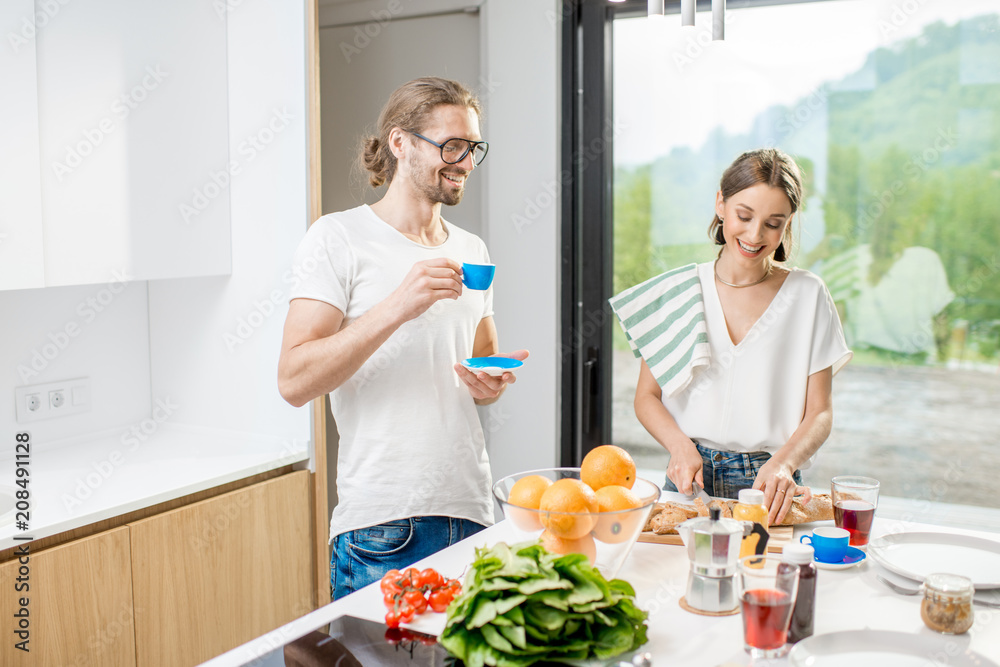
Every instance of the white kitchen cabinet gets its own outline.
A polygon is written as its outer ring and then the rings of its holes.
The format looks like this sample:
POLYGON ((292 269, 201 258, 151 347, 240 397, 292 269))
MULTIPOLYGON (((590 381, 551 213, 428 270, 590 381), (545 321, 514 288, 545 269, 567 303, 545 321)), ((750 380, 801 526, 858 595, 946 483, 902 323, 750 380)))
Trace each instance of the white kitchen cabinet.
POLYGON ((0 51, 0 84, 3 90, 0 96, 0 290, 34 288, 44 286, 44 273, 42 239, 42 211, 40 190, 38 117, 34 36, 37 31, 33 0, 5 0, 0 5, 0 34, 5 36, 3 47, 0 51))
POLYGON ((37 115, 45 286, 104 283, 125 278, 137 280, 230 274, 231 270, 229 187, 233 169, 229 152, 227 62, 227 12, 204 0, 181 0, 153 3, 124 0, 92 0, 86 3, 49 3, 52 12, 29 45, 37 54, 37 115))

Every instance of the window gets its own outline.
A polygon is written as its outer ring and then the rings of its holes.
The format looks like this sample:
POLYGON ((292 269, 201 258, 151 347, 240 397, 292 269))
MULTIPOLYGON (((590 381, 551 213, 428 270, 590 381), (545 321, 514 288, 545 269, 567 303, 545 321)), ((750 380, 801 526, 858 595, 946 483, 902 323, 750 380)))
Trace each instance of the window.
MULTIPOLYGON (((699 12, 697 29, 681 30, 677 14, 650 20, 638 4, 604 11, 607 64, 602 75, 612 98, 601 111, 613 136, 605 178, 612 182, 606 236, 613 241, 613 257, 605 262, 581 243, 579 260, 593 273, 602 265, 606 281, 604 299, 669 268, 713 259, 717 251, 706 235, 722 170, 742 151, 772 145, 795 156, 806 176, 807 199, 795 223, 796 250, 789 263, 821 275, 835 299, 855 358, 834 380, 835 428, 814 466, 803 471, 806 483, 824 489, 835 474, 868 474, 881 480, 883 497, 1000 508, 992 479, 1000 468, 1000 180, 1000 14, 994 2, 971 0, 903 3, 839 0, 824 2, 730 4, 725 43, 710 43, 710 13, 699 12)), ((668 455, 636 420, 632 405, 638 366, 614 318, 603 318, 604 330, 591 344, 612 360, 607 392, 601 398, 611 415, 603 436, 631 451, 640 467, 662 480, 668 455)), ((583 55, 583 81, 597 79, 601 61, 583 55)), ((595 353, 580 349, 580 365, 595 353)))

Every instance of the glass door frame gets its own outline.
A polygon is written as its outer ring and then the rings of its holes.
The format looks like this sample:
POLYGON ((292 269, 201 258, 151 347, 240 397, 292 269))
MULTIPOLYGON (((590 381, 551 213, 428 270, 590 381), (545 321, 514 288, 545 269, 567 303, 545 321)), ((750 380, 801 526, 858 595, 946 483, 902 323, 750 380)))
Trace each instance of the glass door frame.
MULTIPOLYGON (((614 19, 643 16, 647 10, 647 1, 563 0, 561 14, 561 101, 563 121, 560 140, 563 183, 561 198, 561 336, 560 463, 565 466, 577 466, 590 449, 611 442, 612 400, 612 332, 617 323, 607 301, 612 294, 613 260, 613 25, 614 19)), ((728 0, 728 10, 767 5, 795 4, 827 0, 728 0)), ((680 0, 665 0, 667 20, 679 20, 680 0)), ((711 0, 698 0, 698 12, 711 11, 711 0)))

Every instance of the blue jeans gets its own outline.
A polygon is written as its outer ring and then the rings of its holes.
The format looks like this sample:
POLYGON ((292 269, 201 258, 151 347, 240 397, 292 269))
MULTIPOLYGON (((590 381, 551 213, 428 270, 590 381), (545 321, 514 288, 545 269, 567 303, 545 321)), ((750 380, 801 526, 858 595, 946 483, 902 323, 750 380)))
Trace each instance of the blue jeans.
MULTIPOLYGON (((694 441, 703 461, 704 490, 709 496, 736 499, 739 490, 752 487, 758 471, 772 456, 766 452, 741 453, 710 449, 694 441)), ((677 487, 667 477, 663 489, 677 492, 677 487)), ((796 470, 792 476, 796 484, 802 485, 801 471, 796 470)))
POLYGON ((442 549, 482 530, 486 527, 470 520, 441 516, 420 516, 388 522, 339 534, 332 540, 331 571, 331 589, 335 600, 381 579, 390 569, 402 569, 442 549))

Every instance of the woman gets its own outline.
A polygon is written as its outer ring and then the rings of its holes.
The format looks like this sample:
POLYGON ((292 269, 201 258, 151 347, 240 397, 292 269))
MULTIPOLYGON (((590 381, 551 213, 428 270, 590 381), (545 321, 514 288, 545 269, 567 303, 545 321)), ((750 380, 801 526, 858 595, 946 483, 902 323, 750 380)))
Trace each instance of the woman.
POLYGON ((799 469, 809 461, 830 434, 832 424, 831 377, 852 358, 832 299, 823 281, 808 271, 780 266, 792 252, 791 222, 803 199, 800 170, 789 156, 777 149, 762 149, 744 153, 723 173, 709 235, 721 247, 717 260, 697 266, 712 364, 677 395, 665 397, 645 360, 642 364, 633 407, 641 423, 670 454, 665 489, 690 494, 695 481, 710 495, 735 498, 740 488, 763 489, 771 523, 781 523, 796 494, 809 492, 802 484, 799 469))

